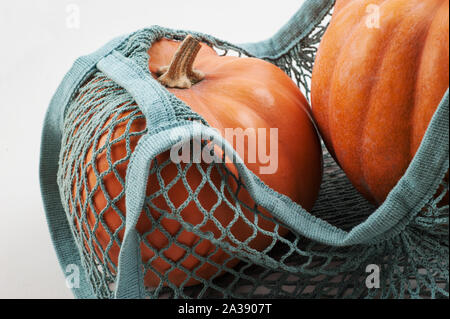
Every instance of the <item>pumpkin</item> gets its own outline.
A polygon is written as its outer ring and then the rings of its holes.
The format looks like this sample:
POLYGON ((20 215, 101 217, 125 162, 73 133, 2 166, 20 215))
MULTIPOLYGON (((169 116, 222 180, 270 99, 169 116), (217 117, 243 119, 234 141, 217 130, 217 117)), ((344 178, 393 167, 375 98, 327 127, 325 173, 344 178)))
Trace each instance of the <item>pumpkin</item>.
MULTIPOLYGON (((239 153, 250 169, 269 186, 300 204, 307 210, 311 209, 318 195, 322 174, 322 155, 319 137, 312 121, 308 103, 293 81, 276 66, 258 59, 220 56, 210 47, 189 36, 182 42, 164 39, 153 44, 149 51, 149 71, 171 92, 204 118, 208 124, 222 132, 226 128, 278 129, 278 169, 274 174, 260 175, 260 168, 268 164, 257 159, 256 163, 248 161, 244 154, 239 153)), ((142 243, 140 248, 143 261, 152 267, 146 271, 144 280, 147 287, 156 287, 161 284, 160 276, 166 275, 170 283, 177 286, 191 286, 200 282, 187 274, 194 270, 196 277, 207 280, 222 273, 214 264, 232 268, 240 261, 211 243, 184 229, 178 221, 161 217, 161 211, 173 213, 173 207, 179 208, 188 198, 188 191, 180 178, 168 191, 171 207, 162 195, 152 199, 152 204, 146 207, 151 216, 143 211, 136 227, 146 240, 146 244, 142 243), (159 219, 159 228, 152 228, 152 223, 159 219), (182 246, 192 248, 195 253, 189 253, 182 246), (206 258, 207 262, 200 261, 195 255, 206 258), (173 268, 168 261, 179 263, 173 268)), ((106 227, 113 233, 119 230, 122 221, 114 207, 109 206, 106 198, 116 198, 124 189, 115 174, 102 175, 103 190, 99 187, 93 196, 92 205, 95 211, 89 205, 86 212, 87 224, 81 225, 87 235, 88 226, 92 231, 99 213, 103 210, 102 221, 94 232, 95 236, 94 246, 95 254, 113 271, 118 262, 119 246, 114 240, 106 257, 102 255, 111 240, 106 227)), ((216 193, 207 183, 198 194, 198 201, 204 209, 213 211, 214 218, 224 227, 230 225, 235 215, 223 199, 218 207, 214 207, 219 200, 216 193)), ((96 175, 88 163, 94 162, 99 175, 108 170, 109 166, 105 150, 93 159, 93 144, 86 155, 88 190, 81 190, 83 202, 98 182, 96 175)), ((230 228, 231 234, 224 236, 223 240, 233 245, 230 235, 241 241, 249 240, 254 231, 243 218, 239 218, 230 228)), ((189 224, 197 225, 203 222, 205 216, 192 200, 179 214, 189 224)), ((255 221, 255 214, 244 206, 254 207, 255 203, 243 188, 238 195, 243 213, 250 222, 255 221)), ((247 245, 259 252, 273 243, 273 237, 259 233, 247 245)), ((124 158, 127 153, 126 140, 122 140, 112 145, 110 154, 113 164, 124 158)), ((197 168, 188 169, 186 180, 194 192, 202 181, 202 175, 197 168)), ((166 185, 175 179, 178 173, 177 165, 172 162, 160 172, 166 185)), ((289 231, 281 226, 276 228, 272 221, 259 217, 258 225, 261 229, 278 232, 282 237, 289 231)), ((150 196, 161 190, 157 174, 150 174, 146 194, 150 196)), ((205 232, 212 232, 217 239, 223 233, 211 218, 200 229, 205 232)), ((113 129, 111 140, 117 139, 123 135, 130 120, 124 120, 113 129)), ((146 123, 144 117, 131 122, 130 133, 145 131, 146 123)), ((128 161, 123 161, 114 167, 121 179, 125 181, 128 161)), ((220 189, 221 177, 218 166, 212 170, 210 175, 215 187, 220 189)), ((232 194, 240 188, 234 178, 229 177, 228 182, 232 194)), ((95 148, 99 150, 106 144, 108 132, 104 132, 95 148)), ((166 162, 171 157, 168 151, 155 158, 158 163, 166 162)), ((114 204, 122 212, 126 211, 125 198, 123 197, 114 204)), ((140 137, 133 135, 130 139, 131 152, 135 149, 140 137)), ((236 173, 233 163, 225 163, 229 170, 236 173)), ((201 168, 206 172, 208 164, 200 163, 201 168)), ((118 232, 119 240, 123 239, 124 230, 118 232)), ((262 214, 271 217, 268 212, 259 207, 262 214)), ((266 134, 267 147, 270 147, 269 134, 266 134)), ((119 118, 124 118, 130 113, 124 112, 119 118)), ((249 146, 246 139, 244 150, 249 146)), ((228 200, 232 201, 231 195, 227 195, 228 200)), ((181 164, 184 170, 187 164, 181 164)), ((74 192, 78 191, 73 184, 74 192)))
POLYGON ((418 149, 432 117, 449 85, 449 0, 373 0, 369 2, 357 0, 338 0, 332 19, 319 48, 312 75, 312 108, 314 117, 327 147, 354 185, 367 199, 376 204, 381 204, 405 172, 418 149))

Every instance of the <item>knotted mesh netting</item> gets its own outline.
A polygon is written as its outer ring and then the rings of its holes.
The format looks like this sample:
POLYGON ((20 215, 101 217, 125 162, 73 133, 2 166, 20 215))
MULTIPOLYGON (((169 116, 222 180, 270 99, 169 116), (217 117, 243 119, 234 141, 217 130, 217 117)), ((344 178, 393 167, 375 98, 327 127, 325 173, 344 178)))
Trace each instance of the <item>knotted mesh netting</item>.
MULTIPOLYGON (((374 242, 340 247, 322 244, 298 233, 275 218, 252 200, 238 171, 222 163, 174 163, 165 152, 152 160, 145 205, 137 225, 146 297, 152 298, 448 298, 449 285, 448 246, 448 206, 442 203, 449 189, 448 179, 440 175, 440 184, 424 206, 411 211, 406 225, 401 230, 374 242), (371 264, 379 267, 380 285, 375 288, 368 280, 371 264), (254 249, 255 238, 264 239, 265 249, 254 249), (228 212, 226 218, 217 214, 228 212), (197 214, 184 214, 187 210, 197 214)), ((126 216, 125 193, 127 167, 138 142, 147 132, 146 119, 131 95, 98 69, 77 89, 65 112, 58 175, 61 199, 90 284, 98 298, 113 298, 118 270, 118 260, 125 229, 126 216)), ((311 214, 339 229, 349 231, 368 219, 377 209, 365 200, 352 186, 324 146, 324 176, 319 198, 311 214)), ((316 50, 329 20, 331 10, 318 19, 312 31, 291 46, 290 50, 276 58, 266 58, 292 77, 307 96, 316 50)), ((147 49, 159 38, 182 40, 188 33, 158 28, 140 31, 134 34, 117 50, 143 67, 148 65, 147 49)), ((205 35, 194 35, 223 54, 253 56, 245 50, 205 35)), ((206 121, 172 96, 176 119, 183 121, 194 121, 207 125, 206 121)))

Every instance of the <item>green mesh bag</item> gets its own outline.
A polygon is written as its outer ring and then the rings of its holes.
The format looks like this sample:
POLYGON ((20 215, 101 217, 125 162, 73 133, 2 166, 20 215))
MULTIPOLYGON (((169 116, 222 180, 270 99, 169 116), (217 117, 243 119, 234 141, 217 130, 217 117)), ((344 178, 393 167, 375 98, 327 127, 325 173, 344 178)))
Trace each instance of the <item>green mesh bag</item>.
MULTIPOLYGON (((351 185, 342 171, 324 148, 324 177, 319 197, 314 209, 308 212, 285 196, 269 188, 244 165, 230 145, 197 114, 158 83, 148 72, 148 48, 161 38, 183 40, 188 32, 152 27, 114 40, 95 53, 79 58, 63 80, 51 103, 46 117, 42 141, 40 172, 41 188, 50 231, 63 271, 71 264, 80 268, 80 285, 72 289, 77 298, 448 298, 449 286, 448 223, 449 207, 439 205, 449 188, 445 176, 449 169, 448 118, 449 100, 447 91, 433 118, 417 154, 405 174, 380 208, 370 205, 351 185), (189 142, 201 134, 220 142, 225 152, 236 155, 235 172, 220 163, 176 165, 176 176, 171 180, 164 180, 162 170, 173 163, 158 156, 181 141, 189 142), (270 238, 270 245, 261 252, 248 245, 251 238, 241 241, 231 235, 230 229, 237 220, 243 220, 252 230, 252 237, 261 234, 270 238), (148 258, 141 258, 142 249, 152 247, 147 235, 158 230, 167 241, 148 258), (187 197, 181 208, 170 201, 169 191, 177 182, 184 185, 187 197), (234 214, 225 228, 214 218, 214 209, 220 204, 226 204, 234 214), (187 205, 195 205, 205 218, 197 224, 189 223, 180 212, 187 205), (207 210, 197 198, 204 187, 213 190, 217 204, 207 210), (163 253, 173 243, 181 248, 185 256, 174 262, 163 253), (104 153, 105 170, 97 171, 94 164, 86 162, 87 154, 97 155, 104 153), (206 280, 198 276, 197 270, 206 264, 214 266, 217 274, 206 280), (186 245, 179 237, 183 229, 201 238, 197 243, 186 245), (92 203, 98 189, 104 194, 105 208, 97 212, 92 203), (217 249, 207 254, 199 254, 197 248, 204 239, 210 241, 217 249), (193 190, 187 179, 193 169, 203 177, 198 187, 193 190), (374 287, 366 282, 374 264, 379 269, 379 283, 374 287), (170 273, 177 269, 185 273, 185 280, 175 286, 169 279, 170 273), (120 160, 114 161, 112 154, 117 143, 125 144, 127 151, 120 160), (231 256, 218 265, 210 258, 219 248, 231 256), (172 235, 163 226, 165 220, 177 221, 182 227, 172 235), (123 188, 113 191, 107 189, 103 182, 106 178, 115 178, 123 188), (256 204, 251 208, 240 200, 239 193, 246 190, 256 204), (112 231, 105 221, 112 212, 121 223, 112 231), (208 222, 216 223, 220 233, 203 232, 201 226, 208 222), (198 265, 190 270, 182 264, 189 255, 198 259, 198 265), (150 229, 140 230, 136 227, 143 213, 149 221, 150 229), (149 180, 159 184, 158 191, 146 195, 146 185, 149 180), (154 265, 155 260, 164 260, 167 270, 161 274, 154 265), (144 283, 149 275, 160 282, 152 288, 144 283), (262 225, 265 219, 275 224, 273 231, 267 231, 262 225), (164 210, 156 204, 158 198, 164 198, 168 205, 164 210), (282 227, 289 229, 289 235, 282 237, 277 232, 282 227), (141 130, 131 129, 131 123, 144 123, 141 130), (97 237, 99 229, 109 235, 101 241, 97 237), (123 133, 119 137, 111 134, 119 125, 123 133), (212 174, 219 174, 221 183, 212 183, 212 174), (238 258, 238 265, 228 268, 229 261, 238 258), (124 163, 128 163, 125 179, 121 175, 124 163), (113 252, 120 254, 117 262, 111 258, 113 252), (89 181, 87 170, 96 177, 89 181), (262 213, 263 208, 274 217, 262 213), (251 219, 243 211, 251 211, 251 219), (133 143, 138 145, 131 153, 133 143), (188 285, 194 279, 197 285, 188 285)), ((333 8, 333 1, 308 0, 287 25, 267 42, 237 46, 197 32, 188 33, 220 52, 262 58, 276 65, 292 77, 307 96, 315 54, 333 8)))

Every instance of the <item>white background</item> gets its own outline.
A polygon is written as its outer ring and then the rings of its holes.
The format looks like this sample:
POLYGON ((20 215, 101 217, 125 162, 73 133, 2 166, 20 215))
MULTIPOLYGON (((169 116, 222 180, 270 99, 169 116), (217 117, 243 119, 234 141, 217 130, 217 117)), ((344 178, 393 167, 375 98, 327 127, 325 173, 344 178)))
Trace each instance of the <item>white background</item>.
POLYGON ((102 0, 18 0, 0 2, 0 34, 1 38, 0 63, 0 250, 0 298, 73 298, 70 290, 66 288, 63 274, 59 266, 50 240, 39 189, 38 173, 40 138, 45 111, 52 96, 64 75, 78 56, 92 52, 114 37, 156 24, 172 28, 200 31, 234 43, 252 42, 266 39, 278 30, 300 7, 304 0, 222 0, 128 0, 124 1, 102 0), (71 17, 74 12, 72 4, 79 8, 79 28, 70 28, 76 25, 71 17))

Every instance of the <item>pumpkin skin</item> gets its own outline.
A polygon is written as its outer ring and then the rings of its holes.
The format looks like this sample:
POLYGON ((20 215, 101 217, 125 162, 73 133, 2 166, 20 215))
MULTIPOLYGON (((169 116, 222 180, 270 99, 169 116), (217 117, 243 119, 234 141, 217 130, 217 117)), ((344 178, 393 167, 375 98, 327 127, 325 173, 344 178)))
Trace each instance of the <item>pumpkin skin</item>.
MULTIPOLYGON (((290 78, 273 64, 256 59, 218 56, 215 51, 203 43, 193 66, 205 74, 205 78, 188 89, 168 89, 198 113, 213 127, 223 133, 224 128, 278 128, 278 170, 272 175, 259 175, 259 168, 268 163, 249 163, 243 153, 239 154, 251 170, 269 186, 310 210, 318 196, 322 174, 322 152, 319 138, 312 120, 307 101, 290 78)), ((205 279, 220 275, 217 267, 207 261, 199 268, 200 260, 175 243, 169 243, 169 239, 158 229, 152 230, 152 220, 143 211, 137 225, 138 231, 146 237, 148 244, 141 244, 141 253, 143 261, 150 264, 158 273, 167 275, 170 283, 176 286, 190 286, 199 283, 193 278, 188 279, 183 267, 189 271, 195 269, 196 276, 205 279), (174 268, 156 253, 162 253, 168 260, 181 263, 174 268)), ((194 247, 195 253, 215 263, 229 267, 235 266, 239 260, 230 256, 207 240, 203 240, 194 234, 182 229, 180 222, 162 217, 160 227, 188 247, 194 247)), ((164 39, 152 45, 149 51, 149 69, 156 79, 159 67, 168 65, 181 43, 164 39)), ((94 242, 95 254, 107 263, 112 272, 118 261, 119 247, 115 242, 105 257, 102 252, 110 242, 110 236, 101 224, 94 234, 101 248, 94 242)), ((105 211, 103 215, 104 224, 113 232, 117 231, 122 223, 118 213, 107 205, 106 196, 99 188, 92 199, 96 212, 105 211)), ((168 192, 172 205, 178 209, 186 200, 189 194, 180 179, 168 192)), ((194 225, 200 224, 205 218, 194 202, 190 202, 180 213, 184 220, 194 225)), ((109 197, 114 199, 124 188, 113 174, 107 174, 102 180, 109 197)), ((161 215, 154 207, 172 214, 173 210, 162 196, 157 196, 146 208, 156 221, 161 215)), ((241 217, 231 228, 231 234, 243 242, 252 235, 253 231, 241 217)), ((207 184, 198 195, 198 200, 205 209, 209 210, 217 203, 217 195, 207 184)), ((223 201, 214 211, 214 216, 225 228, 232 220, 235 214, 223 201)), ((260 251, 272 244, 272 237, 260 233, 249 242, 249 246, 260 251)), ((119 141, 111 147, 111 157, 113 164, 127 156, 125 141, 119 141)), ((190 188, 195 191, 202 181, 202 174, 197 169, 190 169, 186 175, 190 188)), ((160 172, 166 185, 177 176, 178 170, 175 163, 171 163, 160 172)), ((98 173, 107 171, 109 166, 105 150, 94 159, 98 173)), ((146 191, 147 197, 161 190, 156 174, 151 174, 146 191)), ((146 287, 158 287, 161 279, 150 269, 144 277, 146 287)), ((223 234, 211 219, 199 229, 205 232, 212 232, 217 239, 223 234)), ((132 121, 130 132, 142 132, 146 126, 145 118, 132 121)), ((123 135, 129 120, 121 123, 114 128, 112 139, 116 139, 123 135)), ((97 184, 97 178, 91 166, 87 170, 89 192, 97 184)), ((96 215, 89 206, 86 213, 88 224, 81 226, 93 228, 96 223, 96 215)), ((251 208, 255 205, 249 194, 243 189, 239 194, 239 199, 251 208)), ((263 230, 274 231, 276 225, 260 217, 258 224, 263 230)), ((211 171, 211 178, 216 188, 220 187, 221 176, 216 168, 211 171)), ((122 179, 126 180, 127 161, 117 165, 116 170, 122 179)), ((251 221, 255 220, 254 213, 242 206, 243 214, 251 221)), ((160 163, 167 161, 170 157, 169 151, 158 156, 156 160, 160 163)), ((126 212, 124 197, 115 203, 120 211, 126 212)), ((239 188, 236 182, 231 176, 228 181, 233 193, 239 188)), ((100 149, 108 139, 106 131, 95 148, 100 149)), ((140 137, 131 137, 130 147, 133 152, 140 137)), ((91 146, 85 160, 86 165, 92 161, 93 150, 91 146)), ((289 230, 280 227, 277 232, 283 237, 289 230)), ((228 169, 236 174, 234 165, 227 163, 228 169)), ((124 233, 123 229, 118 232, 118 237, 122 241, 124 233)), ((202 162, 201 167, 206 173, 208 165, 202 162)), ((259 208, 262 214, 271 216, 265 209, 259 208)), ((82 199, 86 200, 86 190, 82 189, 82 199)), ((228 236, 222 240, 232 243, 228 236)), ((270 145, 267 133, 267 150, 270 145)), ((120 118, 129 115, 125 112, 120 118)), ((244 149, 248 149, 246 140, 244 149)), ((72 189, 77 192, 75 184, 72 189)))
POLYGON ((432 117, 449 85, 449 0, 375 0, 369 2, 379 6, 380 28, 369 28, 366 23, 371 13, 367 2, 356 0, 338 1, 330 25, 323 38, 315 62, 312 79, 312 110, 320 132, 329 150, 357 189, 371 202, 381 204, 405 172, 416 153, 432 117))

